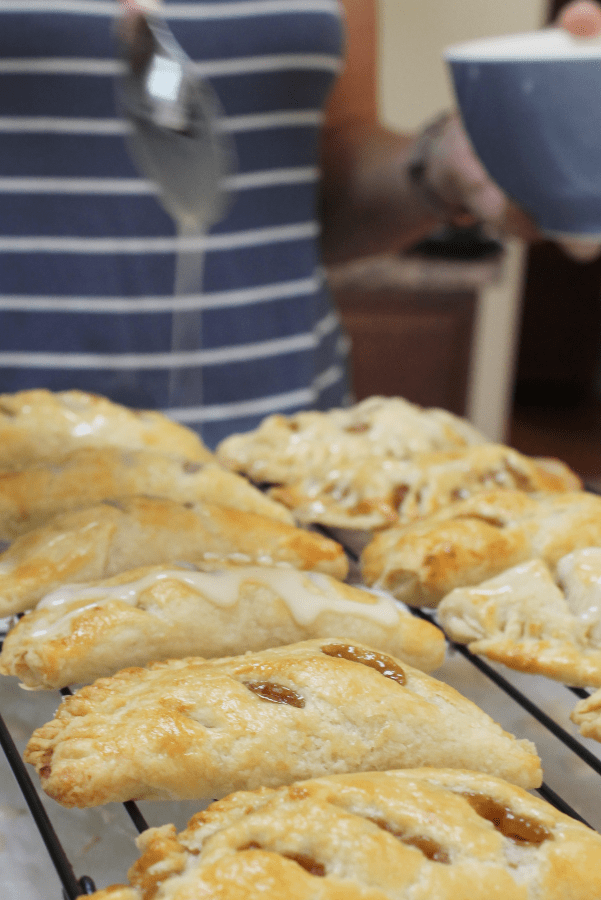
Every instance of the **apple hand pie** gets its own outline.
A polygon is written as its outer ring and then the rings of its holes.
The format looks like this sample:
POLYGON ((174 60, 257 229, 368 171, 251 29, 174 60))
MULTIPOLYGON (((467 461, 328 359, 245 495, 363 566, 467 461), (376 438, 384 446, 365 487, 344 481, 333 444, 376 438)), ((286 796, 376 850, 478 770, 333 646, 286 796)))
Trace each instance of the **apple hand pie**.
POLYGON ((318 570, 344 580, 348 571, 348 561, 341 546, 333 540, 266 516, 214 504, 179 503, 171 500, 139 496, 107 502, 56 516, 46 524, 16 539, 0 557, 0 616, 6 616, 33 608, 46 593, 70 582, 79 583, 107 577, 141 566, 177 562, 205 562, 221 566, 241 564, 286 565, 305 570, 318 570))
POLYGON ((571 714, 571 719, 579 728, 581 734, 585 737, 601 742, 601 689, 597 689, 588 697, 579 700, 571 714))
POLYGON ((418 453, 454 449, 477 443, 485 443, 486 439, 466 420, 444 410, 435 408, 425 409, 402 398, 373 396, 347 408, 336 408, 326 412, 304 411, 290 416, 274 415, 266 417, 256 430, 229 436, 217 447, 216 454, 219 460, 230 469, 244 473, 256 483, 292 484, 315 472, 325 476, 335 468, 353 465, 358 459, 407 459, 418 453))
POLYGON ((557 810, 548 803, 494 776, 449 769, 420 768, 410 770, 333 775, 278 788, 236 793, 196 814, 179 835, 172 824, 146 830, 136 841, 142 855, 129 871, 129 886, 116 885, 91 895, 91 900, 178 900, 213 898, 224 900, 414 900, 591 900, 601 896, 601 835, 557 810))
POLYGON ((236 790, 279 785, 316 775, 431 765, 464 768, 496 774, 529 789, 541 785, 540 762, 533 743, 510 736, 485 713, 451 687, 389 656, 357 643, 350 644, 341 639, 321 639, 224 659, 191 658, 153 663, 146 668, 129 668, 82 688, 63 701, 53 720, 34 731, 23 757, 36 768, 45 792, 65 807, 89 807, 115 801, 217 798, 236 790))
POLYGON ((21 618, 6 636, 0 657, 0 674, 17 676, 28 688, 60 688, 70 684, 84 684, 128 666, 141 666, 155 660, 189 656, 216 657, 231 656, 314 638, 343 636, 348 640, 361 640, 426 672, 443 664, 446 642, 441 629, 412 615, 409 610, 388 596, 348 585, 324 574, 279 568, 243 566, 212 572, 161 566, 128 571, 112 578, 83 585, 66 585, 42 599, 35 610, 21 618))
POLYGON ((396 524, 405 524, 428 516, 451 503, 494 488, 520 489, 529 492, 575 490, 582 487, 580 480, 568 470, 561 472, 504 445, 488 443, 453 450, 417 454, 408 460, 382 459, 377 457, 359 458, 323 471, 311 470, 301 480, 270 489, 270 495, 292 510, 297 521, 351 529, 376 530, 396 524))
POLYGON ((601 544, 601 497, 582 491, 558 493, 531 494, 516 490, 492 490, 452 504, 427 518, 406 526, 396 526, 376 534, 363 551, 361 558, 362 575, 366 584, 379 587, 411 605, 435 607, 446 594, 458 587, 475 585, 529 559, 540 558, 553 567, 562 556, 574 550, 601 544))
POLYGON ((119 446, 134 449, 150 449, 202 462, 214 461, 214 456, 204 445, 196 433, 185 426, 171 420, 158 411, 133 410, 100 396, 77 390, 54 392, 44 389, 33 389, 10 394, 0 394, 0 469, 21 468, 39 459, 50 459, 81 447, 119 446))
POLYGON ((527 561, 473 587, 456 588, 443 599, 437 609, 437 619, 452 640, 468 644, 470 651, 524 672, 543 675, 571 685, 601 687, 601 548, 595 547, 576 551, 561 558, 553 570, 541 559, 527 561))
POLYGON ((268 497, 245 478, 227 470, 215 463, 203 463, 146 450, 133 450, 116 447, 80 448, 62 457, 39 461, 19 470, 0 471, 0 540, 11 540, 44 523, 59 513, 91 505, 106 500, 141 494, 163 497, 182 502, 209 502, 254 512, 294 524, 294 517, 283 505, 268 497))

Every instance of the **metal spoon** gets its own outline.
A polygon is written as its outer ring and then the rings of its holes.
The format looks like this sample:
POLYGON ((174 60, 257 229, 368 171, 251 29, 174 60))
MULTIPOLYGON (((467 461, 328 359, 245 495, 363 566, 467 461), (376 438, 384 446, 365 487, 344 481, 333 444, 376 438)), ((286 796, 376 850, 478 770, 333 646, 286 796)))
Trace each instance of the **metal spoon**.
POLYGON ((176 222, 180 241, 180 250, 176 259, 174 294, 181 299, 172 316, 171 352, 181 358, 169 378, 169 405, 202 405, 202 372, 199 366, 184 367, 185 353, 198 347, 202 326, 202 305, 197 300, 202 288, 204 256, 201 240, 208 227, 223 217, 228 207, 229 196, 225 187, 225 179, 234 169, 235 157, 229 135, 218 127, 221 110, 217 97, 209 84, 201 78, 194 64, 176 40, 160 12, 160 4, 153 4, 153 10, 137 17, 134 34, 127 40, 120 40, 120 49, 125 69, 117 84, 118 106, 132 127, 128 142, 131 155, 141 172, 158 186, 163 206, 176 222))
POLYGON ((218 100, 210 85, 200 77, 195 65, 176 40, 164 19, 157 13, 147 13, 137 17, 134 34, 127 42, 121 39, 119 48, 126 67, 117 84, 118 105, 132 126, 128 141, 132 157, 143 174, 157 184, 164 207, 177 222, 185 224, 185 230, 201 232, 222 217, 227 205, 227 193, 224 187, 226 177, 233 169, 233 152, 229 136, 217 126, 221 113, 218 100))

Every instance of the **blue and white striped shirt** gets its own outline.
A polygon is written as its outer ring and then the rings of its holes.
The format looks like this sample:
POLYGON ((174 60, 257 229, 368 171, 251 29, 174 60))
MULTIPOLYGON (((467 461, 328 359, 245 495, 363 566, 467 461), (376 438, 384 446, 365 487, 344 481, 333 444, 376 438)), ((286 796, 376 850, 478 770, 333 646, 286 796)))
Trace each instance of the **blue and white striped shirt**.
POLYGON ((0 392, 43 386, 55 390, 77 387, 135 407, 158 408, 199 431, 210 447, 231 432, 253 428, 267 413, 339 405, 346 401, 346 341, 326 289, 320 257, 317 211, 319 140, 325 98, 342 61, 343 33, 339 0, 165 0, 165 12, 175 35, 216 90, 224 112, 223 126, 233 137, 238 167, 228 180, 233 199, 226 217, 197 242, 204 255, 204 284, 198 292, 174 297, 174 276, 178 239, 173 222, 158 202, 156 187, 140 175, 126 150, 126 123, 116 114, 114 82, 119 70, 113 30, 118 4, 112 0, 0 0, 0 392), (184 341, 174 336, 178 321, 187 325, 184 341))

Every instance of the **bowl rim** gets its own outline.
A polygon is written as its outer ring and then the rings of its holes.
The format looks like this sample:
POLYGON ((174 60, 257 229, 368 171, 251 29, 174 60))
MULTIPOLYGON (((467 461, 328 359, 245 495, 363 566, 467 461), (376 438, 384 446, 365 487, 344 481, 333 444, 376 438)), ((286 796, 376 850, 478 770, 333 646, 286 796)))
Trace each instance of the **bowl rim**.
POLYGON ((601 59, 601 36, 589 37, 581 37, 575 36, 558 27, 549 27, 533 31, 474 39, 447 46, 443 52, 443 58, 450 63, 470 62, 493 63, 515 61, 530 62, 586 60, 601 59))

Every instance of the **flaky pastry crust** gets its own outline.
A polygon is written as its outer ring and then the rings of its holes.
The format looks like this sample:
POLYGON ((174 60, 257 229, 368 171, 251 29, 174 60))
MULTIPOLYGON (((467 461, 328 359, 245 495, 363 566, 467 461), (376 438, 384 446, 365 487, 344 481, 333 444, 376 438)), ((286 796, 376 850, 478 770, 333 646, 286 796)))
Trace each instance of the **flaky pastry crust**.
POLYGON ((470 651, 524 672, 543 675, 574 686, 601 686, 601 548, 586 548, 564 556, 553 569, 540 559, 527 561, 473 587, 457 588, 443 598, 437 609, 437 618, 450 638, 459 643, 467 643, 470 651))
POLYGON ((270 495, 291 509, 298 521, 339 527, 375 530, 397 524, 405 524, 428 516, 455 501, 497 488, 518 489, 530 492, 575 490, 583 486, 573 473, 561 473, 504 445, 487 443, 452 450, 417 454, 407 460, 368 458, 357 458, 327 472, 309 471, 305 477, 288 485, 271 489, 270 495))
POLYGON ((498 774, 527 788, 541 785, 541 764, 532 742, 516 739, 453 688, 399 661, 357 643, 350 645, 339 639, 321 639, 227 659, 207 660, 192 658, 155 663, 146 668, 131 668, 82 688, 64 700, 52 721, 35 730, 26 748, 25 760, 36 767, 43 789, 62 805, 84 807, 133 799, 159 800, 221 797, 234 790, 281 785, 303 778, 348 771, 380 770, 428 765, 467 768, 498 774))
POLYGON ((20 468, 37 460, 62 456, 70 450, 86 446, 120 446, 133 449, 150 449, 206 463, 214 458, 195 432, 156 411, 130 409, 101 396, 78 390, 54 392, 44 389, 34 389, 11 393, 0 394, 0 468, 20 468))
POLYGON ((327 412, 305 411, 290 416, 270 415, 253 431, 228 437, 217 448, 216 455, 223 464, 250 477, 255 483, 293 484, 316 472, 325 478, 332 470, 350 465, 361 459, 407 459, 420 452, 449 450, 475 443, 485 443, 485 438, 466 420, 441 409, 425 409, 402 398, 373 396, 347 408, 335 408, 327 412))
POLYGON ((142 855, 129 871, 129 886, 116 885, 91 895, 96 900, 181 900, 218 897, 222 900, 381 900, 568 900, 590 900, 601 895, 601 836, 589 828, 557 811, 549 804, 497 778, 468 771, 424 768, 412 770, 347 774, 300 782, 288 787, 236 793, 198 813, 178 835, 173 824, 147 830, 137 840, 142 855))
POLYGON ((210 562, 225 565, 243 564, 286 565, 305 570, 316 570, 344 579, 348 570, 348 562, 341 546, 333 540, 266 516, 214 504, 185 503, 150 497, 129 497, 58 515, 42 526, 16 539, 0 557, 0 617, 33 608, 46 593, 70 582, 83 582, 111 576, 135 567, 173 562, 210 562))
POLYGON ((425 409, 400 398, 371 397, 349 408, 318 412, 303 412, 289 416, 268 416, 255 431, 226 438, 215 451, 221 463, 250 477, 255 482, 270 486, 270 494, 293 511, 298 521, 368 531, 424 517, 452 501, 492 487, 518 488, 529 491, 557 491, 581 489, 581 481, 566 465, 555 460, 533 460, 504 445, 491 444, 464 419, 438 409, 425 409))
POLYGON ((235 655, 314 638, 343 636, 348 640, 359 640, 428 672, 443 664, 446 641, 439 627, 418 619, 391 597, 350 586, 324 574, 279 568, 243 566, 212 572, 161 566, 132 570, 111 578, 83 585, 67 585, 46 596, 33 612, 22 617, 6 636, 0 656, 0 674, 17 676, 26 687, 49 689, 90 682, 99 677, 110 675, 127 666, 141 666, 155 660, 192 656, 214 657, 235 655))
POLYGON ((443 596, 458 587, 477 584, 531 558, 540 558, 553 567, 562 556, 574 550, 601 544, 601 497, 583 491, 539 494, 508 490, 492 490, 450 505, 422 521, 406 526, 396 526, 375 535, 362 552, 361 571, 366 584, 382 588, 410 605, 437 606, 443 596))
POLYGON ((581 734, 585 737, 601 742, 601 689, 597 689, 589 697, 579 700, 571 714, 571 719, 579 728, 581 734))
POLYGON ((294 525, 294 517, 283 505, 268 497, 242 477, 214 463, 202 463, 149 450, 133 450, 116 447, 86 448, 70 452, 64 456, 37 462, 21 469, 0 472, 0 540, 11 540, 43 524, 59 513, 92 505, 106 499, 117 499, 138 494, 164 497, 181 502, 209 502, 254 512, 294 525))

